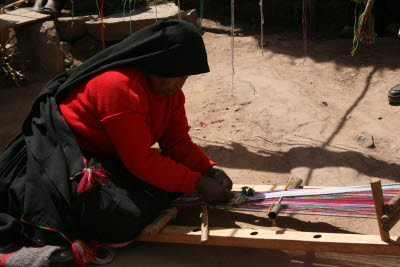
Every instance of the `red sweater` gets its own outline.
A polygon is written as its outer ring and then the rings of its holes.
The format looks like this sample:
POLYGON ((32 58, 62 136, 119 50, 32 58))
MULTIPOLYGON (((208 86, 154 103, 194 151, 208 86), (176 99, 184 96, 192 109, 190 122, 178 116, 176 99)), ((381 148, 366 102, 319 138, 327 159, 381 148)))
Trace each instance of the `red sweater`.
POLYGON ((215 163, 196 145, 192 142, 188 133, 189 129, 184 107, 185 98, 183 92, 179 90, 172 94, 163 95, 155 93, 151 88, 144 74, 138 69, 130 67, 125 67, 107 71, 78 86, 70 92, 60 105, 62 116, 71 128, 81 149, 99 155, 111 157, 119 157, 130 172, 137 177, 153 185, 170 192, 183 192, 191 195, 201 174, 205 174, 215 163), (158 142, 163 154, 150 146, 158 142))

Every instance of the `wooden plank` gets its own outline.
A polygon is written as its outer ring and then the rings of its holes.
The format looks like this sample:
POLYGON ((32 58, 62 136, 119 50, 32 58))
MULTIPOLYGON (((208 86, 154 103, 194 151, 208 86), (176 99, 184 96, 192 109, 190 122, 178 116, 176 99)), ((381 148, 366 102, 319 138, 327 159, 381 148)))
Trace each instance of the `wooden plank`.
POLYGON ((51 17, 49 14, 43 14, 32 11, 32 7, 27 7, 25 8, 21 8, 7 12, 6 14, 1 14, 0 17, 0 30, 8 29, 13 27, 17 27, 25 24, 48 19, 51 17))
POLYGON ((372 193, 374 201, 375 208, 377 219, 379 229, 382 241, 390 241, 390 237, 389 232, 384 230, 383 228, 383 224, 381 218, 383 215, 384 202, 383 197, 382 187, 380 179, 375 178, 370 181, 372 193))
MULTIPOLYGON (((399 237, 392 236, 392 241, 388 243, 381 241, 379 236, 373 235, 346 234, 306 232, 276 231, 261 229, 235 229, 209 228, 209 232, 208 245, 257 248, 285 250, 293 250, 327 252, 352 253, 359 254, 394 255, 400 255, 400 241, 399 237)), ((151 236, 139 236, 137 241, 152 242, 180 243, 201 245, 201 232, 199 227, 185 226, 168 226, 158 234, 151 236)))

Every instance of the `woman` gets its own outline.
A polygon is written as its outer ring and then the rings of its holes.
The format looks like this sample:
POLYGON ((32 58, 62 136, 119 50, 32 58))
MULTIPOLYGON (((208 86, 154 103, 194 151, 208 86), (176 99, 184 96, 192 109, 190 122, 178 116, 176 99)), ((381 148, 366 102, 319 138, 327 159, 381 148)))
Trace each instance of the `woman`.
POLYGON ((96 55, 77 68, 61 74, 48 83, 34 103, 31 111, 23 125, 21 134, 17 136, 5 150, 0 159, 0 250, 9 251, 22 244, 28 245, 51 244, 70 244, 77 262, 86 263, 92 260, 96 244, 125 242, 134 239, 146 225, 150 223, 181 193, 191 194, 195 190, 208 202, 226 202, 232 197, 231 180, 191 141, 184 106, 184 96, 181 89, 188 76, 208 72, 207 56, 201 36, 193 25, 176 19, 159 22, 136 33, 130 37, 96 55), (157 142, 163 153, 150 147, 157 142))

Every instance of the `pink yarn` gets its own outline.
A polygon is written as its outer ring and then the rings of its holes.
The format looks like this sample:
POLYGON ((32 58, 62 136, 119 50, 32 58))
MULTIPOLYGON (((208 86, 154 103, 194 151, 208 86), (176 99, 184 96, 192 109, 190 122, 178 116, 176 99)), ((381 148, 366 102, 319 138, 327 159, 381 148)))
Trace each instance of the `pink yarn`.
POLYGON ((107 177, 109 173, 105 170, 96 165, 89 167, 87 167, 87 161, 84 157, 83 159, 85 167, 82 171, 76 174, 72 179, 81 174, 83 174, 83 176, 80 181, 77 190, 78 195, 88 192, 89 192, 98 185, 104 186, 106 181, 107 181, 107 177))
POLYGON ((73 256, 75 263, 81 266, 83 266, 92 261, 96 258, 96 246, 92 244, 88 244, 85 242, 81 240, 76 240, 71 244, 71 248, 73 256))

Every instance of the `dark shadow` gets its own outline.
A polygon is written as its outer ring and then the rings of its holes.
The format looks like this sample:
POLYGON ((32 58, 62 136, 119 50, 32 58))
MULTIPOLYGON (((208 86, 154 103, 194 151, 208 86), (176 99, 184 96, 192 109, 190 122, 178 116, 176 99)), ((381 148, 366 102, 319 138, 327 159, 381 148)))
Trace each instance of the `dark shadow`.
MULTIPOLYGON (((388 36, 387 32, 390 27, 400 26, 400 13, 393 10, 400 10, 400 1, 390 0, 376 1, 373 10, 375 21, 375 31, 379 32, 375 43, 369 46, 360 43, 354 57, 350 55, 353 45, 353 32, 351 28, 347 33, 343 33, 345 26, 353 28, 355 4, 353 1, 344 1, 308 0, 309 4, 313 4, 314 8, 309 7, 308 11, 307 50, 307 57, 316 62, 334 62, 339 66, 353 66, 359 68, 363 66, 374 66, 378 69, 385 67, 392 69, 399 68, 398 60, 395 60, 400 57, 399 42, 396 34, 391 37, 379 37, 388 36)), ((291 56, 295 58, 304 58, 305 54, 302 23, 302 9, 303 1, 299 0, 291 1, 273 1, 264 1, 264 51, 291 56)), ((259 44, 261 40, 259 1, 235 1, 235 33, 239 36, 252 36, 259 44)), ((215 33, 231 35, 231 18, 230 1, 211 1, 204 1, 204 11, 203 17, 211 21, 203 20, 202 30, 215 33)), ((199 1, 182 1, 182 10, 196 8, 200 18, 200 6, 199 1)))
MULTIPOLYGON (((243 228, 236 223, 239 222, 243 222, 258 228, 274 227, 271 221, 266 217, 264 213, 256 213, 252 214, 232 211, 228 211, 220 209, 209 209, 209 227, 234 228, 243 228)), ((289 216, 279 216, 278 221, 277 219, 278 226, 283 225, 285 230, 293 230, 305 232, 338 233, 356 233, 358 232, 348 231, 325 222, 308 222, 289 216)), ((201 220, 199 216, 200 212, 200 207, 191 207, 189 208, 184 208, 172 222, 173 225, 186 226, 201 226, 201 220)))
MULTIPOLYGON (((386 162, 360 152, 349 150, 344 150, 338 152, 329 150, 325 147, 297 146, 286 152, 272 151, 259 148, 256 152, 249 151, 248 147, 236 142, 232 142, 228 147, 216 145, 201 146, 202 149, 215 161, 222 167, 236 168, 279 173, 290 173, 291 170, 298 167, 306 167, 312 170, 327 167, 348 167, 368 176, 389 179, 400 183, 400 165, 386 162)), ((307 184, 305 179, 304 184, 307 184)))

